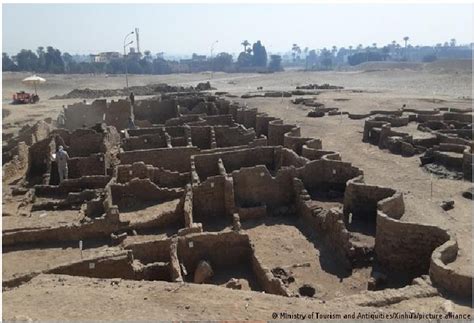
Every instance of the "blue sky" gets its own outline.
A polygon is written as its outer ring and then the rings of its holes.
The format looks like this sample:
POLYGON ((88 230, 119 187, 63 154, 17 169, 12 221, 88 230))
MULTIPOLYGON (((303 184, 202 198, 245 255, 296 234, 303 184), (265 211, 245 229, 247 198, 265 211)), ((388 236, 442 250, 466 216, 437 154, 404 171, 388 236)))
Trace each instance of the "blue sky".
POLYGON ((123 37, 137 26, 140 30, 140 49, 173 54, 189 54, 193 52, 209 54, 211 45, 215 40, 219 41, 214 51, 240 52, 243 39, 253 42, 260 39, 269 52, 280 52, 289 50, 294 42, 301 47, 318 48, 335 46, 339 47, 362 44, 366 46, 375 43, 382 46, 394 40, 403 43, 403 36, 409 36, 412 44, 433 44, 455 38, 461 43, 473 42, 473 4, 391 4, 258 4, 106 4, 3 4, 3 51, 12 54, 23 48, 31 49, 51 45, 72 54, 84 54, 105 51, 123 51, 123 37))

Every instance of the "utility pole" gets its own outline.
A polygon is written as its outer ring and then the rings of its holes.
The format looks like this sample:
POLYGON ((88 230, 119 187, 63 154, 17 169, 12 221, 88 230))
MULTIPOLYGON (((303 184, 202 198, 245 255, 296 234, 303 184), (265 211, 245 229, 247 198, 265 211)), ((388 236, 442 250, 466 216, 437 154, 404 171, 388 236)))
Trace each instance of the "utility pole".
POLYGON ((124 51, 125 72, 126 84, 127 96, 129 91, 128 76, 128 71, 127 60, 126 47, 134 42, 133 41, 133 40, 127 43, 127 38, 135 33, 133 31, 131 32, 125 36, 124 41, 123 47, 124 51))

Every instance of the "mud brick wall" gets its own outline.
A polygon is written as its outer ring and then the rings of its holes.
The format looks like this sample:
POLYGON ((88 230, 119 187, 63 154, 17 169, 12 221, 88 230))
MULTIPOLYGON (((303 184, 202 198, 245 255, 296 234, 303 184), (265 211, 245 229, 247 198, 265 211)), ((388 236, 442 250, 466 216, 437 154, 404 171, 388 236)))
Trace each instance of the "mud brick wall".
POLYGON ((92 102, 92 104, 77 103, 72 105, 67 106, 64 111, 65 121, 65 128, 72 130, 84 127, 82 126, 90 127, 98 123, 103 122, 107 109, 107 103, 105 99, 103 100, 96 100, 92 102))
POLYGON ((169 119, 174 118, 178 116, 178 112, 176 104, 174 100, 166 100, 162 101, 156 100, 142 100, 137 102, 134 111, 135 118, 138 120, 147 120, 154 124, 163 124, 169 119))
POLYGON ((39 196, 56 196, 65 195, 70 192, 80 192, 87 189, 100 189, 104 188, 110 180, 110 176, 98 175, 92 175, 88 176, 84 176, 79 178, 65 180, 58 185, 35 185, 35 194, 39 196))
POLYGON ((152 202, 161 203, 182 197, 184 190, 179 188, 173 189, 163 188, 159 187, 148 179, 138 179, 136 178, 125 184, 111 184, 112 203, 119 206, 119 208, 127 207, 142 202, 152 202))
POLYGON ((129 119, 131 115, 131 105, 129 101, 125 100, 120 100, 116 101, 111 101, 108 105, 107 111, 105 117, 105 123, 110 126, 114 126, 119 131, 124 129, 128 127, 129 119))
POLYGON ((251 258, 252 270, 256 277, 259 284, 263 289, 266 293, 285 296, 291 296, 287 288, 284 286, 282 281, 274 276, 270 270, 262 265, 262 261, 258 258, 252 246, 251 258))
POLYGON ((348 181, 344 196, 344 215, 348 216, 351 212, 353 218, 362 218, 370 222, 374 222, 377 214, 378 202, 392 196, 396 193, 395 189, 373 185, 369 185, 359 182, 357 182, 362 180, 360 177, 352 181, 348 181))
POLYGON ((197 146, 201 149, 210 149, 211 147, 211 129, 213 129, 209 126, 199 127, 193 127, 195 126, 191 127, 191 134, 192 142, 193 146, 197 146))
POLYGON ((450 120, 462 122, 471 123, 473 122, 473 114, 471 113, 461 113, 449 112, 445 112, 442 119, 452 121, 450 120))
POLYGON ((273 146, 282 145, 283 147, 284 141, 284 134, 290 131, 294 128, 295 128, 295 125, 293 125, 283 124, 283 120, 273 120, 275 121, 271 121, 268 125, 268 145, 273 146))
POLYGON ((126 250, 131 250, 133 254, 134 259, 137 259, 144 264, 155 262, 166 262, 170 261, 170 251, 171 239, 162 239, 158 240, 154 239, 145 241, 134 242, 132 239, 130 242, 126 239, 123 244, 123 248, 126 250))
POLYGON ((179 238, 177 251, 180 262, 183 263, 188 273, 193 277, 194 272, 200 260, 208 260, 216 273, 220 267, 225 267, 247 263, 250 265, 250 246, 248 236, 239 234, 234 232, 227 232, 225 233, 204 233, 191 235, 179 238))
POLYGON ((464 177, 466 180, 473 181, 472 172, 473 166, 473 154, 471 153, 471 149, 473 148, 467 148, 463 153, 463 171, 464 177))
POLYGON ((72 179, 73 178, 78 178, 83 176, 94 175, 106 175, 105 158, 104 154, 98 153, 100 154, 94 154, 87 157, 77 157, 71 158, 68 162, 68 177, 72 179))
POLYGON ((256 118, 258 111, 257 109, 245 109, 243 112, 243 123, 242 123, 247 129, 251 128, 255 129, 256 127, 256 118))
POLYGON ((282 167, 287 166, 303 167, 308 161, 306 158, 299 156, 293 151, 285 148, 286 149, 281 149, 281 165, 282 167))
POLYGON ((234 122, 232 116, 233 115, 227 114, 224 115, 220 115, 204 116, 202 118, 207 121, 205 122, 209 125, 225 125, 230 126, 234 124, 234 122))
POLYGON ((146 164, 158 167, 162 167, 168 170, 182 172, 190 172, 190 156, 193 155, 199 154, 200 150, 196 147, 177 147, 173 148, 163 148, 147 150, 140 150, 124 152, 119 154, 119 158, 122 164, 132 164, 136 162, 142 161, 146 164))
POLYGON ((28 162, 27 179, 31 181, 34 177, 35 182, 39 181, 38 183, 48 184, 51 171, 51 163, 52 165, 51 157, 53 152, 56 152, 56 146, 54 138, 47 138, 36 143, 29 147, 28 152, 28 162))
POLYGON ((300 214, 304 222, 305 229, 317 234, 317 236, 322 237, 326 247, 330 248, 337 256, 336 259, 345 269, 352 269, 352 254, 351 249, 352 245, 350 241, 350 234, 347 230, 344 223, 342 213, 338 212, 335 210, 313 210, 307 203, 303 203, 300 210, 300 214))
POLYGON ((220 115, 225 115, 230 114, 229 111, 230 102, 224 99, 217 99, 215 103, 220 115))
POLYGON ((71 134, 69 147, 68 151, 69 157, 86 157, 90 155, 95 153, 104 152, 103 146, 104 134, 97 132, 91 129, 77 129, 71 134))
POLYGON ((275 151, 274 147, 256 147, 254 148, 237 150, 235 151, 230 151, 218 152, 211 154, 204 154, 195 156, 195 162, 196 170, 202 181, 209 176, 213 176, 219 174, 217 166, 217 163, 220 157, 228 174, 243 167, 251 167, 257 165, 264 165, 271 170, 276 170, 275 151))
POLYGON ((435 286, 440 287, 451 294, 461 297, 466 297, 471 298, 472 296, 473 276, 457 272, 450 268, 448 263, 452 263, 457 258, 458 250, 459 250, 457 242, 452 239, 439 247, 432 253, 429 271, 430 277, 435 286))
POLYGON ((284 135, 284 139, 283 146, 292 150, 301 155, 302 151, 302 146, 306 144, 309 141, 313 139, 314 138, 306 137, 300 137, 300 129, 298 126, 297 128, 293 128, 290 132, 284 135))
POLYGON ((182 173, 169 171, 161 168, 154 167, 150 165, 146 165, 142 162, 137 162, 132 165, 121 165, 117 166, 117 183, 125 183, 130 181, 131 179, 136 178, 143 179, 148 178, 154 183, 161 187, 167 187, 172 188, 183 187, 190 182, 190 173, 182 173))
POLYGON ((236 146, 247 145, 256 138, 254 130, 245 130, 240 127, 214 126, 215 137, 217 145, 217 147, 227 147, 236 146))
POLYGON ((138 137, 143 135, 156 134, 162 134, 163 132, 163 128, 161 127, 149 127, 149 128, 129 129, 126 130, 127 134, 128 132, 129 137, 138 137))
POLYGON ((122 148, 126 151, 145 149, 162 148, 167 147, 166 137, 165 137, 164 133, 158 133, 154 134, 149 134, 136 137, 123 138, 122 148))
POLYGON ((256 135, 259 136, 264 135, 268 137, 268 128, 269 122, 277 119, 277 118, 263 114, 257 114, 256 119, 256 125, 255 129, 256 131, 256 135))
POLYGON ((3 165, 3 181, 7 182, 20 177, 24 177, 28 169, 29 159, 29 148, 24 142, 20 142, 15 149, 13 147, 14 153, 14 157, 9 161, 3 165))
POLYGON ((207 217, 222 217, 226 215, 225 192, 225 177, 221 175, 210 177, 204 181, 192 187, 193 195, 193 217, 196 222, 200 222, 207 217))
POLYGON ((258 206, 264 204, 270 209, 294 203, 293 179, 295 176, 295 170, 291 168, 279 170, 275 178, 273 178, 265 166, 257 166, 249 168, 243 168, 237 171, 233 171, 232 175, 234 183, 234 190, 236 206, 241 207, 249 207, 258 206))
POLYGON ((310 191, 314 190, 325 191, 329 190, 344 191, 348 180, 360 175, 363 172, 358 168, 353 166, 349 163, 335 160, 324 159, 308 162, 303 168, 298 169, 299 175, 303 182, 306 189, 310 191))
POLYGON ((81 276, 99 278, 111 278, 134 279, 135 275, 132 265, 133 258, 131 253, 127 251, 121 252, 114 255, 100 257, 74 262, 63 266, 57 267, 47 272, 49 273, 76 276, 81 276), (92 269, 90 265, 92 263, 95 265, 92 269))
POLYGON ((449 168, 453 168, 458 170, 462 170, 463 164, 463 155, 461 154, 456 154, 456 156, 454 156, 450 154, 435 150, 434 152, 433 150, 433 156, 436 163, 441 164, 449 168))
POLYGON ((380 264, 390 270, 402 272, 412 275, 414 277, 428 273, 432 252, 439 246, 448 241, 450 237, 446 231, 440 228, 435 226, 413 223, 403 222, 389 217, 382 212, 378 212, 376 223, 376 229, 375 250, 377 259, 380 264))

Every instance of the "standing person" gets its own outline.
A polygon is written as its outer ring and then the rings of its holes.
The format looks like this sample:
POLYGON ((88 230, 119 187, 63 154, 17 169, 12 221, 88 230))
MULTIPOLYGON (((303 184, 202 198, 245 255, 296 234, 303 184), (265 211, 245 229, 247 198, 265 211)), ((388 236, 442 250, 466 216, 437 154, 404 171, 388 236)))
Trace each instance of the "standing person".
POLYGON ((132 117, 129 117, 128 120, 128 129, 136 129, 136 127, 134 121, 132 117))
POLYGON ((68 175, 68 167, 67 162, 68 164, 69 157, 68 153, 64 150, 63 146, 59 146, 59 149, 56 155, 56 161, 60 180, 60 184, 64 179, 67 179, 68 175))
POLYGON ((135 97, 133 92, 131 92, 129 97, 130 99, 131 105, 134 106, 134 101, 135 97))

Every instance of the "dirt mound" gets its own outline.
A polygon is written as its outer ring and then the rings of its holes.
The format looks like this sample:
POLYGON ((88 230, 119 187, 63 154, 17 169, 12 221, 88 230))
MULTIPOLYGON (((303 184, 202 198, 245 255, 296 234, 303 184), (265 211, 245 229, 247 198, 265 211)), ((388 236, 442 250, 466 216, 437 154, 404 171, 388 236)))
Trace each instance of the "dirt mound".
MULTIPOLYGON (((143 86, 135 86, 129 87, 129 91, 133 92, 136 96, 155 95, 163 93, 178 92, 185 92, 204 91, 213 89, 208 81, 204 83, 199 83, 196 87, 190 86, 191 87, 174 86, 163 83, 155 84, 151 84, 143 86)), ((120 89, 103 89, 101 90, 85 88, 86 89, 75 89, 68 93, 63 95, 57 95, 50 98, 51 99, 90 99, 106 97, 123 96, 128 96, 128 92, 126 88, 120 89)))
POLYGON ((442 60, 438 60, 434 62, 425 64, 425 70, 432 72, 443 72, 468 73, 472 73, 472 59, 444 59, 442 60))
POLYGON ((402 69, 418 70, 422 69, 422 63, 412 62, 406 62, 384 61, 376 61, 372 62, 367 62, 351 67, 350 70, 369 72, 383 70, 402 69))

